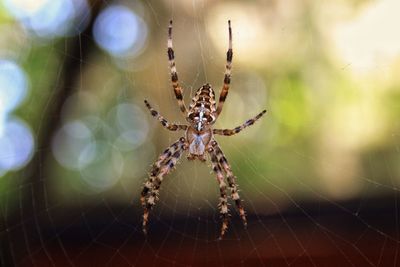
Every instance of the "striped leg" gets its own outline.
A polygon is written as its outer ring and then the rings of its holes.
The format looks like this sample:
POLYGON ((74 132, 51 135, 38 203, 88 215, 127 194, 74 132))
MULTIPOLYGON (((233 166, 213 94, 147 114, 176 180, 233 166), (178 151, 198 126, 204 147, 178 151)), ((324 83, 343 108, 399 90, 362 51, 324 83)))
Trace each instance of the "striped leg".
POLYGON ((159 172, 160 170, 161 164, 170 158, 173 153, 177 150, 178 150, 181 144, 181 140, 179 140, 166 149, 165 150, 159 157, 157 161, 153 164, 151 172, 149 173, 149 177, 147 181, 145 182, 144 187, 141 194, 141 202, 143 207, 145 207, 145 198, 152 188, 155 177, 159 172))
POLYGON ((151 106, 147 100, 144 100, 146 106, 150 111, 152 116, 154 117, 161 122, 162 126, 163 126, 169 130, 172 131, 182 130, 186 130, 187 129, 187 125, 171 124, 162 116, 154 109, 151 106))
POLYGON ((221 216, 222 218, 222 223, 219 240, 220 239, 222 239, 228 227, 229 219, 229 213, 227 196, 226 189, 226 184, 224 181, 224 176, 216 154, 212 147, 209 151, 211 158, 212 167, 217 176, 217 181, 219 185, 220 191, 220 198, 218 208, 219 206, 221 216))
POLYGON ((187 110, 183 100, 183 91, 180 85, 179 85, 177 72, 176 68, 174 52, 172 42, 172 20, 170 20, 170 22, 168 32, 168 48, 167 52, 169 61, 169 65, 170 69, 171 77, 172 84, 176 98, 178 102, 179 107, 182 113, 186 116, 187 114, 187 110))
POLYGON ((143 232, 147 233, 146 229, 147 225, 149 212, 155 204, 156 200, 158 199, 158 195, 161 182, 164 176, 169 173, 176 164, 182 153, 185 148, 185 139, 180 137, 180 140, 174 143, 161 154, 158 160, 154 163, 148 179, 145 183, 141 195, 141 203, 144 209, 143 220, 143 232))
POLYGON ((224 154, 217 143, 215 141, 214 146, 215 152, 217 156, 219 163, 222 167, 226 174, 229 188, 231 189, 231 198, 233 199, 238 210, 244 226, 246 227, 247 225, 246 213, 242 205, 242 202, 239 195, 238 190, 238 186, 236 182, 236 177, 234 176, 230 166, 224 154))
POLYGON ((218 117, 222 110, 223 106, 224 103, 228 94, 230 84, 231 80, 232 56, 233 58, 232 45, 232 33, 230 20, 228 21, 229 31, 229 47, 227 53, 227 59, 226 63, 224 80, 224 84, 220 93, 219 101, 216 112, 216 117, 218 117))
POLYGON ((266 110, 263 110, 263 111, 253 118, 248 120, 243 124, 233 129, 213 129, 213 134, 229 136, 233 135, 238 133, 247 127, 252 125, 266 113, 266 110))

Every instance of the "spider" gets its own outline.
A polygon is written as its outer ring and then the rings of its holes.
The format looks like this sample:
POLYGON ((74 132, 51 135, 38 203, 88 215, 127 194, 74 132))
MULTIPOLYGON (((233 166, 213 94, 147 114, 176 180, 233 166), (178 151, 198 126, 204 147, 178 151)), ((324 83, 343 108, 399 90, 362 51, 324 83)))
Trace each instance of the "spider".
POLYGON ((218 208, 222 218, 222 224, 219 238, 222 239, 228 227, 229 217, 228 200, 226 191, 228 186, 230 190, 231 196, 235 203, 245 228, 247 224, 246 214, 242 204, 238 191, 238 187, 235 181, 235 177, 225 156, 217 142, 214 138, 214 135, 218 135, 231 136, 238 133, 247 127, 252 125, 267 112, 264 110, 256 116, 248 120, 243 124, 233 129, 212 129, 213 125, 216 121, 221 112, 229 90, 231 80, 232 50, 232 33, 230 20, 228 21, 229 39, 229 48, 227 52, 227 56, 223 86, 220 93, 218 105, 216 104, 214 91, 209 84, 205 84, 198 89, 195 94, 188 109, 183 100, 183 90, 179 84, 175 61, 174 52, 172 44, 172 19, 168 28, 168 51, 167 49, 172 86, 180 109, 189 125, 170 123, 153 108, 147 100, 144 100, 146 106, 154 117, 161 122, 162 126, 171 131, 176 131, 180 130, 185 131, 184 136, 180 138, 162 153, 152 167, 147 180, 144 185, 141 195, 141 203, 144 209, 142 226, 144 234, 147 234, 147 227, 149 212, 153 207, 158 199, 159 191, 162 180, 174 168, 184 151, 188 151, 188 160, 199 160, 205 162, 207 153, 211 161, 213 171, 216 175, 219 186, 220 196, 218 208))

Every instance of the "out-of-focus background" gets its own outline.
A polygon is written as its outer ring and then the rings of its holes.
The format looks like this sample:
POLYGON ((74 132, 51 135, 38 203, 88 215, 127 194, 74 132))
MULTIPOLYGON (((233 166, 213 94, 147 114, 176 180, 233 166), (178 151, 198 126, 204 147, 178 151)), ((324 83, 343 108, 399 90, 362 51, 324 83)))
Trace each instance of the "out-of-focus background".
POLYGON ((0 5, 0 204, 1 266, 127 266, 187 265, 246 266, 400 266, 400 235, 398 198, 400 185, 400 37, 398 33, 400 2, 395 0, 274 1, 203 1, 166 0, 160 1, 42 0, 1 0, 0 5), (184 157, 174 172, 163 181, 159 203, 151 213, 148 239, 141 234, 140 191, 151 165, 163 150, 183 134, 167 131, 153 118, 143 104, 145 97, 167 120, 184 123, 185 119, 179 111, 170 82, 166 50, 168 19, 174 19, 173 38, 178 72, 187 103, 198 87, 210 82, 218 95, 222 84, 228 39, 227 19, 232 21, 234 52, 232 86, 216 128, 234 128, 265 108, 269 112, 253 126, 232 137, 217 137, 236 175, 249 219, 248 229, 244 230, 232 204, 232 224, 224 241, 216 242, 220 224, 218 209, 218 187, 209 163, 189 162, 184 157))

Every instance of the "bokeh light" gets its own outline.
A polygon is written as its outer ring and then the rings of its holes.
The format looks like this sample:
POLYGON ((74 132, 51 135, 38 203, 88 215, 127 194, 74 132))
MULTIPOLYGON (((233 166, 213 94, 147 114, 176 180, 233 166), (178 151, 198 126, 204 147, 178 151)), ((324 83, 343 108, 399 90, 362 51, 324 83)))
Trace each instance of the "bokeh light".
POLYGON ((143 20, 129 8, 121 5, 113 5, 115 6, 110 6, 103 10, 96 19, 94 26, 93 33, 96 43, 103 49, 113 56, 117 57, 134 56, 140 52, 144 46, 147 36, 147 26, 143 20))
POLYGON ((1 175, 8 171, 12 170, 16 170, 26 165, 30 160, 34 150, 34 140, 31 131, 27 125, 19 119, 11 118, 5 122, 2 135, 0 133, 0 175, 1 175))
POLYGON ((108 142, 99 140, 88 144, 84 149, 80 157, 81 160, 86 160, 86 158, 93 158, 90 163, 80 169, 81 175, 83 180, 95 191, 102 191, 107 189, 114 185, 120 178, 123 171, 124 159, 119 150, 108 142))
POLYGON ((147 120, 145 115, 139 107, 130 103, 121 103, 111 110, 108 117, 109 121, 115 125, 114 129, 116 130, 115 134, 117 135, 114 145, 115 145, 121 150, 125 151, 129 151, 134 149, 141 145, 146 139, 149 133, 149 128, 147 120))
POLYGON ((54 156, 59 163, 66 168, 74 170, 77 170, 81 168, 90 163, 93 158, 87 156, 83 158, 81 156, 87 144, 93 143, 93 136, 91 131, 85 124, 85 123, 79 120, 75 120, 67 123, 57 132, 52 141, 52 151, 54 156))
POLYGON ((19 105, 26 95, 28 85, 27 78, 23 70, 14 62, 6 60, 0 60, 0 115, 10 111, 14 109, 19 105))
POLYGON ((40 37, 52 38, 53 37, 76 34, 82 31, 87 25, 90 16, 90 12, 86 0, 60 0, 56 1, 48 0, 5 0, 5 6, 10 13, 30 32, 40 37))
POLYGON ((333 40, 338 50, 340 58, 357 74, 363 74, 368 73, 379 68, 387 68, 392 61, 399 57, 400 51, 400 38, 398 34, 394 34, 397 30, 397 28, 400 23, 400 17, 397 12, 400 8, 400 2, 396 0, 383 0, 370 5, 357 15, 346 21, 342 21, 336 25, 333 31, 333 40))
POLYGON ((4 126, 6 121, 7 115, 7 114, 4 109, 5 104, 4 104, 3 100, 0 96, 0 135, 2 135, 4 131, 4 126))
POLYGON ((226 5, 222 3, 214 6, 207 14, 207 29, 213 43, 219 50, 221 55, 227 50, 228 44, 228 28, 227 21, 231 19, 232 23, 233 42, 235 57, 235 62, 241 61, 253 64, 265 65, 267 63, 265 59, 268 58, 270 62, 274 56, 271 51, 278 52, 275 48, 276 44, 271 36, 276 35, 274 25, 266 25, 268 21, 264 11, 262 13, 256 6, 235 2, 226 5), (229 12, 225 12, 228 8, 229 12))
POLYGON ((86 125, 88 125, 88 120, 93 120, 98 121, 94 118, 90 118, 91 114, 95 113, 98 107, 102 106, 102 102, 99 101, 98 96, 92 93, 84 91, 78 91, 67 98, 64 103, 61 111, 61 115, 62 121, 66 122, 77 119, 81 119, 85 120, 86 125))
MULTIPOLYGON (((125 150, 131 150, 136 144, 129 139, 129 136, 123 143, 119 143, 120 146, 115 146, 111 140, 125 131, 119 132, 117 125, 112 126, 94 115, 88 116, 66 122, 57 132, 52 141, 52 151, 55 158, 60 165, 67 169, 79 172, 81 178, 93 192, 100 192, 110 188, 119 180, 123 172, 124 162, 124 158, 120 151, 125 150), (122 149, 123 145, 126 148, 122 149)), ((126 108, 123 104, 120 108, 117 106, 111 114, 117 115, 120 110, 126 108)))

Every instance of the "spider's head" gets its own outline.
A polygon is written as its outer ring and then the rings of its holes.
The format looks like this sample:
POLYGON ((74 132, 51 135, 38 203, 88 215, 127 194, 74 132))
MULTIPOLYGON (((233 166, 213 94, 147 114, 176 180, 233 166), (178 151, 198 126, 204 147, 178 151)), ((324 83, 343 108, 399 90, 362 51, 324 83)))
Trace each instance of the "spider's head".
POLYGON ((211 112, 209 108, 203 103, 199 103, 199 107, 197 107, 190 111, 188 117, 188 121, 194 129, 195 129, 199 132, 202 132, 208 130, 211 124, 215 121, 215 117, 211 112))
POLYGON ((209 128, 209 124, 207 120, 207 118, 199 116, 198 117, 194 117, 190 122, 193 128, 197 130, 199 132, 201 132, 209 128))

